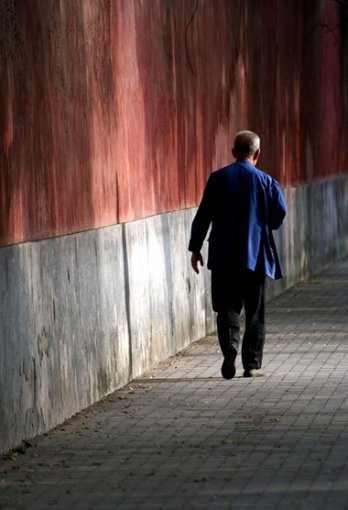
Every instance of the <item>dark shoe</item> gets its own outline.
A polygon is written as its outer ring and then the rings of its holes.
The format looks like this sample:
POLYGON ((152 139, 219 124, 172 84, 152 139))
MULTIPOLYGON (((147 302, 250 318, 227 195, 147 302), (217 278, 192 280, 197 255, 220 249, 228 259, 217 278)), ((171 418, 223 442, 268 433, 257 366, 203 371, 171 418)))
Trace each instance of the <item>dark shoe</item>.
POLYGON ((221 371, 223 378, 227 379, 231 379, 235 376, 236 370, 235 361, 237 353, 237 351, 233 350, 230 354, 226 356, 223 362, 222 366, 221 371))
POLYGON ((244 370, 243 377, 260 377, 264 375, 264 374, 261 369, 253 368, 249 369, 244 370))

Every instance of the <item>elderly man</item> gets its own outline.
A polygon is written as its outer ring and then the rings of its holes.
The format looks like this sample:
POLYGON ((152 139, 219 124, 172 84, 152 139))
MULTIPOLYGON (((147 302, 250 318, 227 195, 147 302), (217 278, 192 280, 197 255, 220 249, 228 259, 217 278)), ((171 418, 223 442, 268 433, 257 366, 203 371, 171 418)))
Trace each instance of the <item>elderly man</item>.
POLYGON ((245 313, 245 330, 242 346, 242 361, 244 369, 243 377, 256 377, 262 375, 261 369, 265 334, 265 276, 276 279, 283 276, 272 232, 281 226, 286 213, 285 201, 279 185, 271 176, 256 168, 260 152, 260 137, 251 131, 242 131, 236 134, 232 151, 235 162, 212 173, 209 178, 200 204, 192 225, 189 249, 192 253, 191 264, 195 272, 199 273, 198 264, 204 265, 201 250, 203 242, 211 225, 209 240, 208 267, 211 271, 213 309, 217 314, 217 329, 219 341, 224 358, 221 370, 224 379, 232 379, 236 372, 235 362, 240 341, 240 315, 243 305, 245 313))

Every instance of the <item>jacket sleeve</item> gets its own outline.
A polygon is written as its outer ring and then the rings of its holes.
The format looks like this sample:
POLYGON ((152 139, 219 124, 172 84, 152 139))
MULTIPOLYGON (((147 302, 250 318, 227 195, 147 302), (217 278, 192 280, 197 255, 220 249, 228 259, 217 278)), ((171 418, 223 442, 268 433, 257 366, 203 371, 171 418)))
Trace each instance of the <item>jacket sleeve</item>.
POLYGON ((201 250, 203 243, 208 231, 211 221, 212 221, 216 190, 216 179, 213 173, 211 174, 208 180, 204 191, 203 196, 196 214, 192 223, 190 240, 188 249, 192 252, 197 252, 201 250))
POLYGON ((284 197, 281 189, 279 184, 276 180, 272 179, 270 190, 268 209, 269 209, 268 216, 268 220, 270 229, 275 230, 279 229, 282 224, 286 214, 286 205, 284 197))

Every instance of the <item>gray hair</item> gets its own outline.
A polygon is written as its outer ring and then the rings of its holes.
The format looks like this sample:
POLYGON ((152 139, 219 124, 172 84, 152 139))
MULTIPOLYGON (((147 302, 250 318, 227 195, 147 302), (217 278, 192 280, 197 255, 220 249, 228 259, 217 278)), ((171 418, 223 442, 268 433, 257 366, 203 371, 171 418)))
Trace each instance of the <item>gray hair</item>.
POLYGON ((238 132, 235 136, 234 143, 234 147, 236 154, 246 156, 253 156, 256 151, 260 149, 260 137, 255 133, 251 131, 246 130, 238 132))

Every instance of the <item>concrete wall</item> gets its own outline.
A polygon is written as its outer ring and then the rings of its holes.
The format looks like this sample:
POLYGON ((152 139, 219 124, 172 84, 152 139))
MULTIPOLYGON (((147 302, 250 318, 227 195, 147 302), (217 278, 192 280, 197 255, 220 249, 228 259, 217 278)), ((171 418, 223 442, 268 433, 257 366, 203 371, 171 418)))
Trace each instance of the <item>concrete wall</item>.
MULTIPOLYGON (((189 267, 189 254, 186 250, 194 208, 160 215, 129 223, 56 238, 6 247, 0 250, 0 403, 0 452, 17 445, 22 439, 44 432, 137 376, 150 367, 215 329, 215 320, 210 303, 210 275, 206 269, 197 277, 189 267)), ((348 253, 348 215, 341 212, 348 208, 348 175, 284 190, 289 209, 286 223, 277 237, 286 273, 286 279, 268 284, 268 296, 272 297, 300 279, 321 269, 348 253)))
POLYGON ((348 253, 348 193, 348 173, 339 177, 321 180, 295 187, 285 188, 285 195, 288 209, 284 224, 280 230, 275 232, 275 237, 285 272, 285 278, 271 283, 268 287, 268 298, 273 297, 299 281, 319 272, 348 253))

